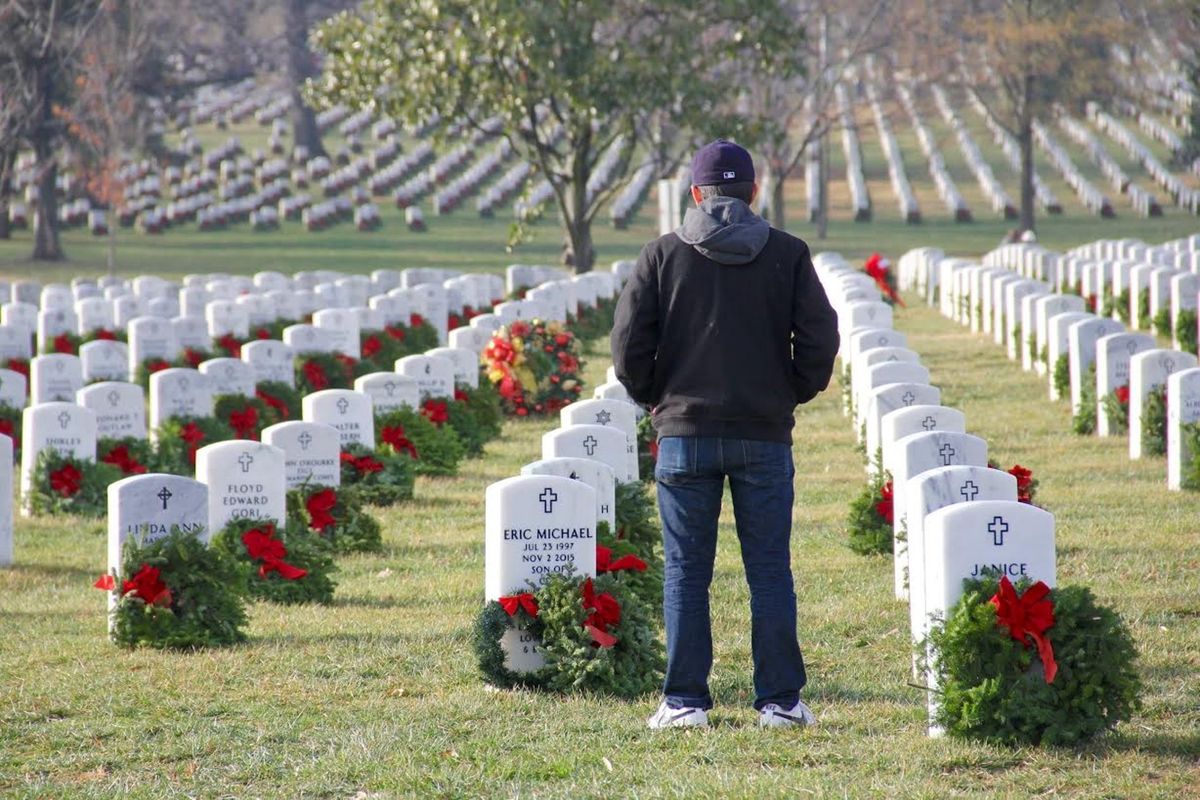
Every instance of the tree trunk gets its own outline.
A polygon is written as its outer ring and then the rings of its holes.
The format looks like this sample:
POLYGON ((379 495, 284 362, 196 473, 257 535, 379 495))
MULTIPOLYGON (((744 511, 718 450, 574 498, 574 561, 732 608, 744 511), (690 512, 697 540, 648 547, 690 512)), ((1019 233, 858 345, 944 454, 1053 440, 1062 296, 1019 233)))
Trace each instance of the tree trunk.
POLYGON ((307 147, 310 157, 326 155, 313 109, 304 102, 301 92, 306 80, 316 74, 314 58, 308 44, 307 0, 285 0, 285 35, 287 46, 287 71, 291 89, 292 107, 291 113, 294 145, 307 147))
POLYGON ((1033 179, 1034 173, 1032 114, 1033 76, 1025 76, 1025 94, 1018 135, 1021 163, 1020 192, 1020 226, 1023 231, 1033 231, 1035 227, 1035 195, 1033 179))
POLYGON ((61 260, 64 256, 59 239, 56 179, 57 175, 56 150, 55 145, 58 139, 55 128, 56 124, 53 114, 53 79, 50 65, 44 61, 38 67, 38 98, 37 119, 32 132, 36 166, 38 193, 35 218, 34 245, 32 256, 33 260, 61 260))
POLYGON ((12 194, 12 185, 11 178, 15 160, 15 149, 0 151, 0 240, 8 240, 11 236, 11 228, 9 214, 10 199, 12 194))
POLYGON ((818 165, 818 210, 816 224, 816 231, 818 240, 823 240, 827 237, 828 217, 828 158, 827 154, 828 146, 827 136, 822 136, 820 146, 818 165))
POLYGON ((566 208, 560 209, 565 235, 563 261, 565 265, 572 266, 576 275, 591 271, 595 258, 591 230, 591 218, 587 190, 587 185, 591 176, 592 133, 590 122, 585 122, 576 137, 571 137, 572 144, 571 181, 566 188, 566 208))
POLYGON ((772 170, 771 198, 770 207, 771 225, 777 229, 782 231, 786 229, 785 190, 785 178, 781 170, 772 170))

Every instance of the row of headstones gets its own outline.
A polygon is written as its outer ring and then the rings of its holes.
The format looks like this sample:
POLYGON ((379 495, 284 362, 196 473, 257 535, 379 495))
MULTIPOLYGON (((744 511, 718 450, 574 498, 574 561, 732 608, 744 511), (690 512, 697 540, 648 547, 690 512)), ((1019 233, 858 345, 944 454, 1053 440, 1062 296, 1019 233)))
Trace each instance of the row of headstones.
POLYGON ((1097 306, 1107 296, 1118 297, 1127 289, 1134 307, 1143 288, 1149 286, 1152 305, 1164 295, 1163 285, 1170 287, 1173 320, 1181 310, 1197 307, 1198 275, 1163 265, 1188 260, 1200 267, 1200 235, 1153 248, 1129 241, 1092 243, 1062 256, 1035 245, 1006 245, 985 255, 982 263, 940 257, 936 251, 911 251, 901 258, 901 282, 919 283, 923 271, 926 284, 935 283, 940 289, 939 305, 943 314, 978 332, 991 333, 996 343, 1005 345, 1010 359, 1020 360, 1023 369, 1046 375, 1050 399, 1060 399, 1054 371, 1061 357, 1067 358, 1072 413, 1080 414, 1091 367, 1095 367, 1094 391, 1097 435, 1112 435, 1104 398, 1121 387, 1129 388, 1128 451, 1131 459, 1143 457, 1142 416, 1147 399, 1154 390, 1167 386, 1167 476, 1169 489, 1180 489, 1185 465, 1189 459, 1180 426, 1200 419, 1200 373, 1195 355, 1176 348, 1160 348, 1153 334, 1128 331, 1119 320, 1094 314, 1084 297, 1055 290, 1064 277, 1070 287, 1078 277, 1086 297, 1095 297, 1097 306), (1046 274, 1047 280, 1021 277, 1046 274), (1113 255, 1120 261, 1094 260, 1113 255), (1044 351, 1046 359, 1034 358, 1044 351))
MULTIPOLYGON (((439 347, 428 354, 405 357, 397 362, 397 373, 377 373, 358 378, 355 390, 329 389, 306 395, 302 401, 302 421, 284 422, 264 429, 262 442, 231 441, 209 446, 197 452, 197 476, 203 484, 208 473, 217 483, 223 477, 245 475, 239 483, 229 484, 225 493, 210 496, 210 519, 202 520, 204 531, 220 530, 240 508, 249 517, 255 508, 271 510, 270 518, 282 521, 286 489, 308 483, 332 486, 340 485, 340 449, 354 442, 375 449, 374 413, 403 405, 416 407, 424 397, 452 397, 458 382, 477 387, 479 376, 479 351, 439 347), (203 452, 234 454, 200 460, 203 452)), ((81 460, 95 461, 97 440, 102 437, 146 439, 147 425, 142 388, 134 384, 113 381, 77 388, 74 402, 49 401, 25 408, 22 423, 22 496, 27 502, 38 455, 47 448, 81 460)), ((224 367, 248 368, 238 359, 217 359, 220 363, 207 372, 173 367, 151 375, 149 432, 171 416, 211 416, 214 396, 223 393, 253 395, 254 385, 243 371, 238 382, 216 388, 215 379, 227 379, 224 367)), ((121 536, 139 530, 167 533, 173 523, 144 521, 131 526, 114 501, 122 495, 110 490, 110 530, 119 531, 117 542, 110 546, 113 567, 119 566, 121 536)), ((0 513, 0 566, 12 562, 11 489, 6 513, 0 513)), ((164 483, 163 494, 172 493, 176 475, 141 475, 118 482, 121 486, 148 486, 147 481, 164 483)), ((0 465, 0 478, 12 483, 12 439, 0 436, 10 452, 0 465)), ((188 506, 160 500, 162 514, 188 506)), ((579 446, 607 455, 588 439, 579 446)), ((597 390, 612 395, 615 387, 607 385, 597 390)))
MULTIPOLYGON (((105 279, 41 286, 28 280, 0 287, 0 296, 8 290, 14 299, 0 308, 0 362, 31 357, 31 334, 36 329, 40 350, 48 350, 55 336, 118 328, 126 330, 128 343, 105 339, 81 344, 78 355, 53 353, 31 359, 31 402, 72 401, 81 386, 96 381, 134 381, 142 364, 150 359, 175 360, 186 347, 206 352, 218 337, 248 338, 252 327, 311 314, 312 322, 284 327, 281 340, 255 340, 242 345, 241 367, 235 359, 213 359, 200 369, 216 381, 215 393, 235 393, 264 379, 293 384, 292 363, 296 354, 317 352, 340 353, 359 359, 361 333, 398 323, 407 325, 415 313, 434 325, 445 348, 437 354, 458 359, 463 351, 481 352, 500 325, 537 318, 560 321, 615 294, 633 265, 621 260, 609 271, 568 278, 555 268, 520 265, 509 266, 505 280, 490 274, 455 275, 444 270, 378 270, 369 277, 331 272, 299 273, 293 278, 267 271, 250 278, 230 276, 186 276, 183 288, 149 275, 126 281, 105 279), (449 332, 450 315, 467 309, 492 308, 449 332), (166 303, 162 316, 142 316, 142 310, 166 303), (506 290, 513 295, 527 289, 525 299, 499 302, 506 290), (184 315, 167 318, 176 309, 184 315)), ((0 402, 18 408, 24 406, 25 378, 12 371, 0 372, 0 402)))
MULTIPOLYGON (((851 384, 846 411, 867 448, 868 474, 877 481, 890 476, 892 485, 895 597, 909 602, 910 630, 915 647, 927 637, 932 619, 942 617, 962 595, 962 581, 998 572, 1015 580, 1025 577, 1055 585, 1054 517, 1046 511, 1017 501, 1016 477, 988 466, 988 445, 984 439, 967 433, 962 411, 942 405, 940 389, 929 384, 929 373, 916 352, 906 347, 907 337, 893 328, 892 307, 881 301, 874 281, 833 253, 822 253, 813 260, 823 287, 838 313, 843 381, 848 373, 851 384)), ((916 676, 934 689, 932 673, 916 676)), ((936 692, 931 692, 931 716, 936 692)))
MULTIPOLYGON (((616 528, 616 485, 638 481, 637 422, 643 411, 629 399, 610 366, 605 384, 595 390, 595 399, 570 404, 560 412, 560 427, 543 435, 541 458, 523 466, 520 474, 487 486, 485 509, 485 600, 493 601, 507 595, 535 590, 549 575, 567 572, 593 578, 596 574, 597 523, 605 521, 613 532, 616 528)), ((526 632, 509 629, 501 642, 508 668, 518 672, 534 671, 544 665, 536 637, 526 632)))

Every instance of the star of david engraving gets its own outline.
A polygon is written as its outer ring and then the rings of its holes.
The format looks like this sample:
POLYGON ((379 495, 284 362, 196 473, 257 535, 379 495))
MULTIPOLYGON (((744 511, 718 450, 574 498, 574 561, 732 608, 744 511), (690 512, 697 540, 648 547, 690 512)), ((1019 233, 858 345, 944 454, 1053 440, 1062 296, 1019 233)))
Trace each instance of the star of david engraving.
POLYGON ((544 513, 552 513, 554 504, 559 500, 558 496, 551 488, 547 487, 539 496, 539 500, 543 506, 544 513))
POLYGON ((595 423, 601 425, 607 425, 611 422, 612 416, 608 410, 601 410, 595 414, 595 423))
POLYGON ((590 433, 583 442, 583 444, 588 456, 593 456, 599 443, 590 433))
POLYGON ((939 455, 943 461, 943 466, 949 466, 953 458, 956 454, 956 450, 948 443, 942 445, 939 451, 939 455))
POLYGON ((162 510, 167 510, 168 505, 168 501, 173 495, 164 485, 156 496, 162 501, 162 510))
POLYGON ((254 457, 245 452, 238 458, 238 462, 241 466, 243 473, 248 473, 252 464, 254 463, 254 457))
POLYGON ((988 532, 992 533, 993 537, 993 544, 996 546, 1003 546, 1004 542, 1004 535, 1011 529, 1008 524, 1002 517, 997 516, 988 524, 988 532))
POLYGON ((980 491, 979 487, 976 486, 972 480, 967 480, 960 490, 960 495, 967 501, 972 501, 977 497, 980 491))

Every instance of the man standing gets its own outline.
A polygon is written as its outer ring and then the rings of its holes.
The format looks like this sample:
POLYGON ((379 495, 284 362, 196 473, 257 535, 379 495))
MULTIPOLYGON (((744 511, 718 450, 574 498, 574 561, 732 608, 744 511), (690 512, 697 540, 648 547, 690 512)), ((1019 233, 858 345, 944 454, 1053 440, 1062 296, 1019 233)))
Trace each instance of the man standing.
POLYGON ((837 318, 816 276, 806 243, 772 227, 749 209, 757 191, 752 158, 742 146, 720 139, 698 150, 692 162, 692 196, 696 203, 677 230, 646 245, 618 304, 611 345, 617 377, 635 401, 651 407, 659 442, 656 476, 665 554, 664 605, 667 647, 664 700, 648 723, 651 728, 705 726, 712 700, 708 687, 712 650, 709 598, 724 482, 729 479, 742 558, 751 595, 752 639, 756 707, 761 726, 802 726, 815 720, 799 694, 807 679, 796 632, 796 600, 789 563, 794 471, 790 441, 796 405, 808 402, 828 386, 839 343, 837 318))

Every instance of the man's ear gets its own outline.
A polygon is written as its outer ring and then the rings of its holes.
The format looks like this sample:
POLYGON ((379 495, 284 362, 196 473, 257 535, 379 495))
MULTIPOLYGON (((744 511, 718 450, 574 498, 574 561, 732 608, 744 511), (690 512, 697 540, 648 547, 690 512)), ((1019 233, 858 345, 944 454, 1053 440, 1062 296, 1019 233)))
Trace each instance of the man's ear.
POLYGON ((755 182, 752 189, 750 201, 750 205, 753 205, 758 196, 759 186, 757 182, 755 182))
POLYGON ((700 190, 698 186, 693 185, 691 188, 691 195, 696 205, 699 206, 702 202, 703 199, 700 190))

